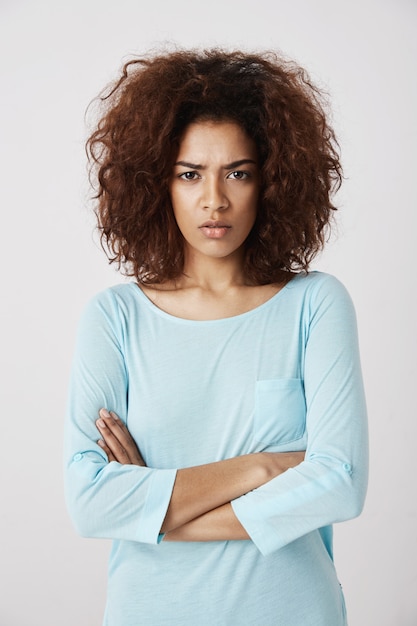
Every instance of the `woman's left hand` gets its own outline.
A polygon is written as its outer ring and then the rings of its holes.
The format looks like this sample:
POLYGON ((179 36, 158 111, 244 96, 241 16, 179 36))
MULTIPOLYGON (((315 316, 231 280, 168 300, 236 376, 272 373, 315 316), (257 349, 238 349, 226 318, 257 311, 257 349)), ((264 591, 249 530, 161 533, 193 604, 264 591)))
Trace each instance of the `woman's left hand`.
POLYGON ((114 461, 124 464, 131 464, 141 466, 146 466, 146 465, 136 444, 126 426, 114 412, 109 412, 105 409, 101 409, 99 413, 100 417, 95 423, 102 437, 97 442, 107 455, 109 462, 114 461))

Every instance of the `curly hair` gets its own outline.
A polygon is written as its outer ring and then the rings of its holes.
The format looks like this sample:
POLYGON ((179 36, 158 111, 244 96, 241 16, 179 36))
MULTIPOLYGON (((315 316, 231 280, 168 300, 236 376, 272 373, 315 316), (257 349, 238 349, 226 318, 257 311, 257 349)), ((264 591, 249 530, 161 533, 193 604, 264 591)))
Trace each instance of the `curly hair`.
POLYGON ((169 183, 182 134, 189 123, 197 121, 232 121, 238 123, 256 143, 261 174, 261 187, 257 218, 245 245, 244 273, 255 284, 267 284, 281 279, 284 273, 308 269, 312 259, 323 246, 334 208, 331 198, 343 180, 336 137, 326 118, 326 103, 322 93, 314 86, 305 70, 272 52, 250 53, 210 49, 201 51, 183 50, 130 60, 124 66, 121 76, 100 99, 103 109, 99 122, 87 142, 87 151, 90 161, 90 179, 96 190, 95 207, 102 244, 111 263, 115 261, 127 276, 135 276, 140 283, 162 283, 179 277, 183 270, 183 239, 174 217, 169 194, 169 183))

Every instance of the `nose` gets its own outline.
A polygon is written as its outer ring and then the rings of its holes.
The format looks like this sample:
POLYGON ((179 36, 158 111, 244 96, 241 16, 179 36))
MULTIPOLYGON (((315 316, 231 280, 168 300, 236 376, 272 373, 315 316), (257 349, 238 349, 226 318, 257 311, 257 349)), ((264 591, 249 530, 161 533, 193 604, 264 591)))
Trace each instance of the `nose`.
POLYGON ((227 209, 229 205, 229 201, 224 186, 224 182, 213 176, 206 179, 203 186, 203 196, 202 201, 204 209, 209 209, 214 211, 227 209))

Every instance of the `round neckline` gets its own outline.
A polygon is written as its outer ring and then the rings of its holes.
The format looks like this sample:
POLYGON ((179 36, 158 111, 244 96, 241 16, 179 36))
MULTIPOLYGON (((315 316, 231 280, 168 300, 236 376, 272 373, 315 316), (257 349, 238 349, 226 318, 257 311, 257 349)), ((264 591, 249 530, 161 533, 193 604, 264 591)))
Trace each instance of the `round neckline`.
POLYGON ((228 323, 250 317, 256 314, 263 309, 268 307, 278 299, 281 295, 301 274, 294 274, 294 276, 278 291, 264 302, 250 310, 236 315, 216 319, 198 320, 179 317, 165 311, 157 306, 143 291, 139 284, 134 282, 128 283, 133 289, 139 299, 146 304, 148 308, 156 314, 167 319, 178 323, 182 323, 194 325, 201 325, 206 324, 210 325, 222 323, 228 323))

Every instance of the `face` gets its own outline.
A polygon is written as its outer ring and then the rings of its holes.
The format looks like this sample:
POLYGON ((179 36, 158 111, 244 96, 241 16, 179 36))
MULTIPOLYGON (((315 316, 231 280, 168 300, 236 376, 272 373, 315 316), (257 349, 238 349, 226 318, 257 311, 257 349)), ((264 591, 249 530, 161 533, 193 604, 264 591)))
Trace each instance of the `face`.
POLYGON ((243 245, 255 222, 259 192, 259 171, 257 151, 255 143, 238 124, 231 122, 210 122, 194 122, 186 128, 181 140, 170 185, 170 196, 175 217, 185 242, 186 259, 196 255, 215 258, 235 257, 242 260, 243 245))

